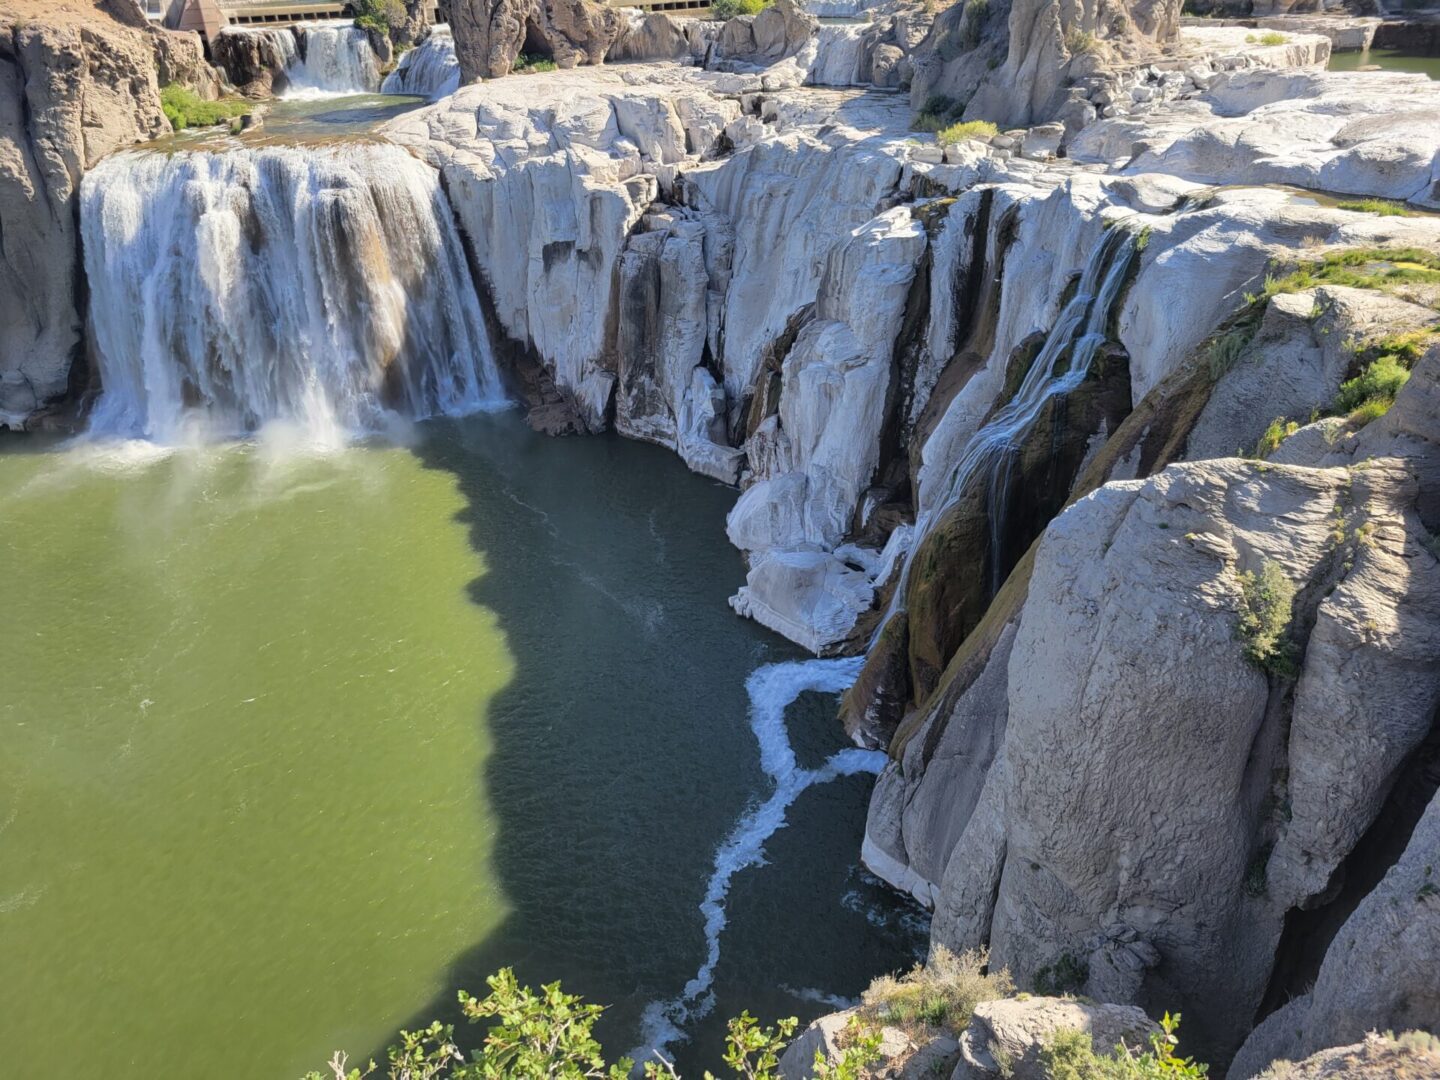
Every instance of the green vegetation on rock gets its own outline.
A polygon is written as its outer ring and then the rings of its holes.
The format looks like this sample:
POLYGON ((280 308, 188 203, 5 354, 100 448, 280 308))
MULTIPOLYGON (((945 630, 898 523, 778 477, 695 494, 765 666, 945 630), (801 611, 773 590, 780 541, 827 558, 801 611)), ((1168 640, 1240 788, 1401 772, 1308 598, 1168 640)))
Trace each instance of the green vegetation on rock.
POLYGON ((405 5, 399 0, 359 0, 355 5, 355 26, 388 35, 392 29, 403 25, 406 20, 405 5))
POLYGON ((943 144, 950 144, 969 139, 987 140, 998 133, 997 125, 988 121, 977 120, 965 122, 956 123, 937 132, 937 141, 943 144))
POLYGON ((1150 1035, 1150 1050, 1143 1051, 1120 1044, 1108 1055, 1096 1054, 1090 1036, 1080 1031, 1060 1031, 1040 1053, 1047 1080, 1205 1080, 1209 1066, 1176 1055, 1180 1014, 1167 1014, 1161 1020, 1161 1030, 1150 1035))
POLYGON ((1342 201, 1337 204, 1339 209, 1347 211, 1377 214, 1381 216, 1414 216, 1416 213, 1400 202, 1376 198, 1365 198, 1363 199, 1342 201))
POLYGON ((225 123, 253 110, 253 104, 241 98, 226 98, 216 101, 206 101, 185 87, 173 84, 161 88, 162 110, 176 132, 190 128, 214 126, 225 123))
POLYGON ((557 65, 553 60, 539 55, 527 54, 522 52, 516 59, 512 68, 512 73, 528 74, 548 72, 557 70, 557 65))
POLYGON ((1277 563, 1264 559, 1258 573, 1248 571, 1239 573, 1242 601, 1238 629, 1244 643, 1246 658, 1265 671, 1285 675, 1294 674, 1293 647, 1288 639, 1296 588, 1277 563))
POLYGON ((713 0, 710 9, 711 19, 726 20, 742 15, 752 15, 757 14, 765 8, 769 6, 772 0, 713 0))
POLYGON ((909 1029, 944 1028, 958 1032, 968 1024, 976 1006, 982 1002, 1007 996, 1015 988, 1007 971, 988 972, 988 955, 982 951, 956 955, 937 945, 928 962, 901 976, 883 976, 875 980, 862 997, 862 1014, 878 1022, 909 1029))

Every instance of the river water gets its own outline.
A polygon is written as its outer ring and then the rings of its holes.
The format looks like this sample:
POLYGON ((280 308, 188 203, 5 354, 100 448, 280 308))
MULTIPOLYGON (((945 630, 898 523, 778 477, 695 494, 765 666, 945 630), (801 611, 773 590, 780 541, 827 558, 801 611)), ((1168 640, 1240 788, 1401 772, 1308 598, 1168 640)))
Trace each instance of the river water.
MULTIPOLYGON (((716 849, 776 791, 773 736, 763 764, 745 681, 762 665, 798 659, 796 649, 726 608, 743 566, 722 535, 733 492, 689 473, 671 453, 614 438, 544 440, 504 413, 417 425, 406 440, 310 453, 273 425, 257 439, 165 450, 137 441, 43 447, 14 439, 0 444, 0 545, 7 566, 0 723, 0 1040, 8 1063, 35 1062, 45 1076, 293 1078, 343 1047, 359 1059, 379 1053, 400 1027, 454 1014, 454 995, 504 964, 612 1005, 599 1033, 613 1054, 641 1043, 647 1007, 678 997, 710 955, 700 904, 716 881, 716 849)), ((764 843, 765 865, 733 864, 709 1015, 685 1018, 680 1064, 717 1066, 722 1020, 746 1007, 765 1017, 825 1012, 822 995, 855 995, 873 975, 908 963, 921 941, 911 915, 856 867, 870 777, 853 774, 797 790, 784 827, 764 843)), ((780 714, 800 769, 814 769, 842 747, 831 693, 805 693, 780 714)))

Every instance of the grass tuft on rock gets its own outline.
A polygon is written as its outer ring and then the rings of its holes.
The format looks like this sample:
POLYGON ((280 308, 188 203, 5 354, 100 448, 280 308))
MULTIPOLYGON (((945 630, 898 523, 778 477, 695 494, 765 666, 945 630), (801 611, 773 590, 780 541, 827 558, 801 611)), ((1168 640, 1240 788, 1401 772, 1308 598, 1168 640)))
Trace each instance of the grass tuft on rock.
POLYGON ((518 74, 531 74, 549 72, 557 70, 557 65, 552 59, 537 55, 522 53, 516 59, 512 68, 512 72, 518 74))
POLYGON ((1375 198, 1366 198, 1362 199, 1341 201, 1337 204, 1338 208, 1345 211, 1374 214, 1382 216, 1415 216, 1415 212, 1402 203, 1390 200, 1375 198))
POLYGON ((944 145, 972 139, 987 140, 998 134, 998 127, 990 121, 976 120, 953 124, 937 132, 937 141, 944 145))
POLYGON ((216 101, 206 101, 187 88, 173 84, 161 89, 162 110, 176 132, 189 128, 208 127, 226 123, 241 115, 252 111, 254 107, 250 102, 240 98, 226 98, 216 101))
POLYGON ((875 980, 862 996, 862 1012, 867 1018, 911 1032, 939 1028, 960 1032, 969 1022, 976 1006, 982 1002, 1002 998, 1013 992, 1014 985, 1007 971, 988 972, 988 953, 981 950, 957 955, 941 946, 936 946, 927 964, 917 966, 908 973, 898 976, 883 976, 875 980))

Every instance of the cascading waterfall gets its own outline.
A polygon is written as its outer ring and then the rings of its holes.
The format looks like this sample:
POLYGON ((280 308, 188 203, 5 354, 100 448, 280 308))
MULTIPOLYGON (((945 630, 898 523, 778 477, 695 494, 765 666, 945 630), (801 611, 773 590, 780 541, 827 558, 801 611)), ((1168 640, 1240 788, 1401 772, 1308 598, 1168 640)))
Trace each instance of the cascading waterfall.
POLYGON ((382 91, 387 94, 422 96, 434 100, 455 92, 461 84, 460 67, 456 56, 453 38, 447 26, 436 26, 426 40, 402 56, 397 67, 383 82, 382 91))
POLYGON ((92 416, 92 432, 178 442, 197 419, 221 435, 248 432, 274 420, 299 424, 315 440, 334 444, 353 432, 378 429, 396 412, 412 417, 473 412, 503 405, 503 394, 471 273, 437 174, 397 147, 368 144, 319 148, 275 148, 174 154, 130 153, 110 157, 85 176, 80 195, 84 260, 91 293, 89 315, 103 391, 92 416))
MULTIPOLYGON (((918 516, 913 542, 902 565, 900 576, 885 617, 879 621, 868 646, 873 650, 888 620, 901 609, 913 560, 933 525, 953 507, 974 477, 986 472, 990 499, 990 538, 993 551, 997 551, 1003 529, 1006 494, 1014 461, 1028 433, 1047 404, 1076 390, 1088 375, 1096 355, 1105 342, 1107 326, 1137 248, 1137 235, 1120 225, 1112 223, 1088 259, 1074 296, 1064 307, 1013 397, 976 431, 944 483, 941 497, 918 516)), ((992 569, 992 592, 999 589, 998 569, 992 569)))
POLYGON ((291 74, 291 87, 284 96, 288 97, 312 95, 374 93, 381 85, 379 65, 367 33, 348 22, 332 23, 298 24, 294 29, 300 41, 303 63, 291 74))
POLYGON ((262 66, 284 75, 276 84, 280 98, 308 98, 377 92, 381 84, 379 63, 367 33, 348 22, 303 23, 280 27, 228 27, 221 35, 243 35, 257 42, 256 53, 262 66))
POLYGON ((654 1061, 653 1055, 685 1037, 684 1025, 709 1013, 714 1003, 712 985, 721 950, 720 939, 728 920, 724 905, 735 874, 763 862, 765 842, 786 824, 787 810, 807 788, 842 777, 862 773, 878 774, 888 759, 883 752, 849 748, 836 752, 818 770, 799 767, 785 724, 785 710, 804 692, 840 693, 854 683, 863 664, 863 656, 840 659, 801 661, 766 665, 753 672, 745 683, 750 702, 750 724, 760 746, 762 768, 776 787, 769 797, 743 814, 715 854, 714 867, 700 909, 704 917, 706 952, 704 962, 677 998, 651 1003, 644 1012, 642 1045, 632 1055, 637 1062, 654 1061))

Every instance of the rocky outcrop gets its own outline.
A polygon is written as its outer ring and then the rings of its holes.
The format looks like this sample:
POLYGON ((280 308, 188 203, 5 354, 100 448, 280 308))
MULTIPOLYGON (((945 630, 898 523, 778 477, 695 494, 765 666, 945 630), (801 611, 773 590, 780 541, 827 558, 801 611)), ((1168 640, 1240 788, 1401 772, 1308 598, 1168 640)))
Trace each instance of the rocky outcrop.
POLYGON ((1157 1027, 1142 1010, 1131 1006, 1099 1004, 1049 997, 1030 997, 984 1002, 976 1006, 972 1020, 960 1039, 961 1058, 950 1080, 1049 1080, 1050 1074, 1041 1057, 1042 1050, 1061 1032, 1079 1032, 1089 1036, 1095 1052, 1108 1055, 1116 1046, 1144 1047, 1157 1027))
POLYGON ((1173 104, 1161 114, 1107 119, 1093 125, 1074 139, 1069 152, 1079 160, 1112 162, 1128 173, 1163 172, 1206 183, 1272 183, 1395 199, 1440 207, 1440 174, 1435 171, 1440 142, 1440 86, 1422 76, 1296 72, 1281 75, 1252 69, 1219 76, 1204 93, 1173 104))
POLYGON ((508 75, 522 50, 550 58, 562 69, 601 62, 625 29, 625 18, 613 7, 587 0, 451 0, 450 23, 464 83, 479 78, 493 78, 508 75))
POLYGON ((1271 1060, 1305 1058, 1328 1047, 1341 1046, 1364 1039, 1367 1032, 1435 1028, 1440 1017, 1440 991, 1433 977, 1433 958, 1440 947, 1440 800, 1435 798, 1411 836, 1402 856, 1348 919, 1329 946, 1312 990, 1275 1014, 1252 1035, 1235 1059, 1234 1076, 1252 1076, 1271 1060))
POLYGON ((1179 4, 1171 0, 1085 4, 1069 9, 1035 0, 996 3, 972 1, 952 6, 939 16, 916 62, 911 102, 918 107, 936 96, 960 103, 965 119, 984 118, 1007 126, 1026 125, 1059 117, 1070 98, 1069 89, 1075 80, 1098 73, 1110 65, 1156 53, 1159 44, 1175 39, 1179 25, 1179 4))
POLYGON ((0 26, 0 282, 0 423, 20 426, 41 409, 67 395, 73 378, 83 382, 83 330, 75 200, 82 174, 109 151, 170 132, 160 107, 156 49, 162 49, 166 70, 179 73, 193 63, 188 40, 140 29, 98 10, 92 15, 50 21, 41 17, 0 26))
MULTIPOLYGON (((1427 1032, 1415 1031, 1396 1036, 1392 1033, 1367 1035, 1363 1042, 1321 1051, 1299 1062, 1277 1061, 1258 1075, 1257 1080, 1396 1080, 1403 1077, 1424 1080, 1440 1075, 1440 1041, 1427 1032)), ((1246 1080, 1247 1074, 1240 1074, 1239 1080, 1246 1080)))

